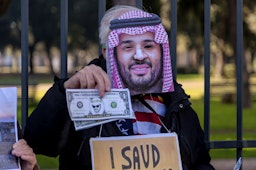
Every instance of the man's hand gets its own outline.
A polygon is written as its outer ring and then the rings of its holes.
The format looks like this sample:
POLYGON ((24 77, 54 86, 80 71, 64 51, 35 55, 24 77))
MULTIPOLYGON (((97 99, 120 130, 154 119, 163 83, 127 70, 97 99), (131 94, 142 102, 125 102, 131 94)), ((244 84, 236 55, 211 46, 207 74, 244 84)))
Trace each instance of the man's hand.
POLYGON ((99 90, 99 94, 102 98, 103 97, 106 91, 110 91, 111 85, 111 83, 109 77, 105 71, 100 67, 92 64, 92 65, 85 66, 84 68, 79 71, 64 83, 64 88, 67 89, 79 89, 77 88, 86 89, 97 89, 99 90))
POLYGON ((33 170, 36 166, 37 168, 37 161, 35 153, 34 154, 33 150, 27 143, 24 139, 21 139, 13 145, 13 147, 12 154, 20 158, 21 160, 21 169, 24 170, 33 170))

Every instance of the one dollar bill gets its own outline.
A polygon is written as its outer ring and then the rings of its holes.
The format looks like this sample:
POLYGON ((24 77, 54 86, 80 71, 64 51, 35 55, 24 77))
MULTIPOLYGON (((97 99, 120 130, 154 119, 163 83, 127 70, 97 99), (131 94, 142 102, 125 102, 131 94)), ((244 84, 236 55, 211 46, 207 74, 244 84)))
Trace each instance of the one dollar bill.
POLYGON ((114 119, 118 119, 122 118, 131 119, 135 118, 134 113, 132 109, 130 94, 128 89, 111 89, 111 91, 105 93, 104 97, 100 98, 99 95, 98 90, 94 89, 67 89, 66 92, 67 104, 70 116, 73 121, 88 121, 92 122, 97 121, 99 124, 99 120, 114 119))
POLYGON ((105 119, 103 120, 87 120, 77 121, 73 121, 74 123, 75 130, 79 131, 78 130, 86 129, 99 125, 107 123, 118 120, 116 119, 105 119))

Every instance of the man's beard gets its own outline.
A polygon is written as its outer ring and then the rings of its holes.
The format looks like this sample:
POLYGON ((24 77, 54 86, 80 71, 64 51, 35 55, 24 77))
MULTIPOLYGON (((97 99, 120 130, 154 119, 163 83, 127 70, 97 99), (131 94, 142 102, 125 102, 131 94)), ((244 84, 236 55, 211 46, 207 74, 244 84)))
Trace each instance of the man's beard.
POLYGON ((126 84, 125 85, 129 87, 129 89, 134 91, 141 92, 145 92, 149 90, 157 84, 157 82, 160 81, 160 77, 161 77, 159 74, 157 78, 154 78, 157 76, 152 72, 151 71, 151 75, 150 77, 146 77, 140 76, 142 77, 136 77, 136 80, 133 79, 131 75, 129 75, 128 80, 124 80, 122 81, 126 84), (155 80, 159 80, 157 81, 155 80), (129 86, 128 84, 129 82, 129 86))
MULTIPOLYGON (((151 89, 159 83, 159 81, 162 81, 162 67, 156 68, 155 70, 151 70, 150 75, 140 75, 142 76, 136 75, 138 76, 134 77, 129 73, 131 72, 126 72, 120 64, 119 67, 119 71, 123 72, 120 74, 123 82, 125 86, 129 88, 130 90, 138 92, 142 92, 144 93, 150 90, 151 89), (125 77, 124 75, 125 73, 125 77)), ((145 61, 139 64, 146 64, 150 66, 152 69, 152 64, 145 61)), ((129 67, 129 69, 130 69, 133 64, 132 63, 129 67)))

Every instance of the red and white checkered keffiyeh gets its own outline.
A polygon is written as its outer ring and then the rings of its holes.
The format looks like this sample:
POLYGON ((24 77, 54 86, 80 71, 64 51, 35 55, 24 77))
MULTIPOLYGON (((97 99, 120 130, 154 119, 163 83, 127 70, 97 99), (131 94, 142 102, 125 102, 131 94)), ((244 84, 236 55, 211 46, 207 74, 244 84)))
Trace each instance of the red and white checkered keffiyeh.
MULTIPOLYGON (((112 81, 112 88, 125 88, 123 84, 122 80, 119 74, 115 57, 114 56, 114 48, 119 45, 119 35, 121 34, 125 34, 134 35, 143 34, 147 32, 153 32, 155 35, 154 39, 156 43, 162 44, 163 52, 163 83, 162 92, 169 92, 174 91, 172 71, 170 55, 169 48, 168 35, 164 28, 162 24, 160 23, 161 24, 153 25, 148 25, 138 26, 130 27, 132 26, 114 29, 111 31, 108 37, 107 48, 107 60, 108 74, 110 74, 110 77, 112 81)), ((147 18, 152 17, 152 14, 139 10, 133 10, 135 11, 130 11, 120 16, 118 19, 119 20, 138 18, 147 18)), ((159 91, 158 91, 154 93, 159 93, 159 91)))

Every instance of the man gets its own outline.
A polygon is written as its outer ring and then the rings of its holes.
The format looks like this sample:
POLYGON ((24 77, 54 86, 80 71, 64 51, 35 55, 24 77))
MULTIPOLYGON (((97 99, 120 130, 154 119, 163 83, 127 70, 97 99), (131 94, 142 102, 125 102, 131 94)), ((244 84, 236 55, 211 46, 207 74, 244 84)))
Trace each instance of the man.
POLYGON ((89 138, 98 136, 100 132, 102 137, 107 136, 139 135, 157 133, 167 133, 169 130, 178 133, 183 170, 211 170, 215 169, 210 165, 210 157, 204 145, 204 135, 199 123, 197 115, 191 107, 187 96, 184 92, 180 85, 173 81, 172 77, 167 34, 162 25, 159 17, 129 6, 117 6, 107 11, 101 22, 100 37, 103 45, 106 44, 106 48, 103 48, 103 54, 106 58, 106 60, 102 57, 93 61, 87 66, 68 79, 62 80, 56 79, 54 84, 48 91, 30 117, 29 117, 25 131, 25 138, 37 154, 43 154, 49 156, 59 156, 60 165, 59 169, 91 169, 91 160, 89 144, 89 138), (85 88, 98 89, 101 97, 112 88, 128 88, 132 96, 132 106, 135 113, 136 119, 132 120, 121 120, 108 123, 79 131, 75 131, 73 123, 70 119, 66 103, 65 92, 69 88, 85 88), (105 71, 109 71, 107 75, 105 71))

